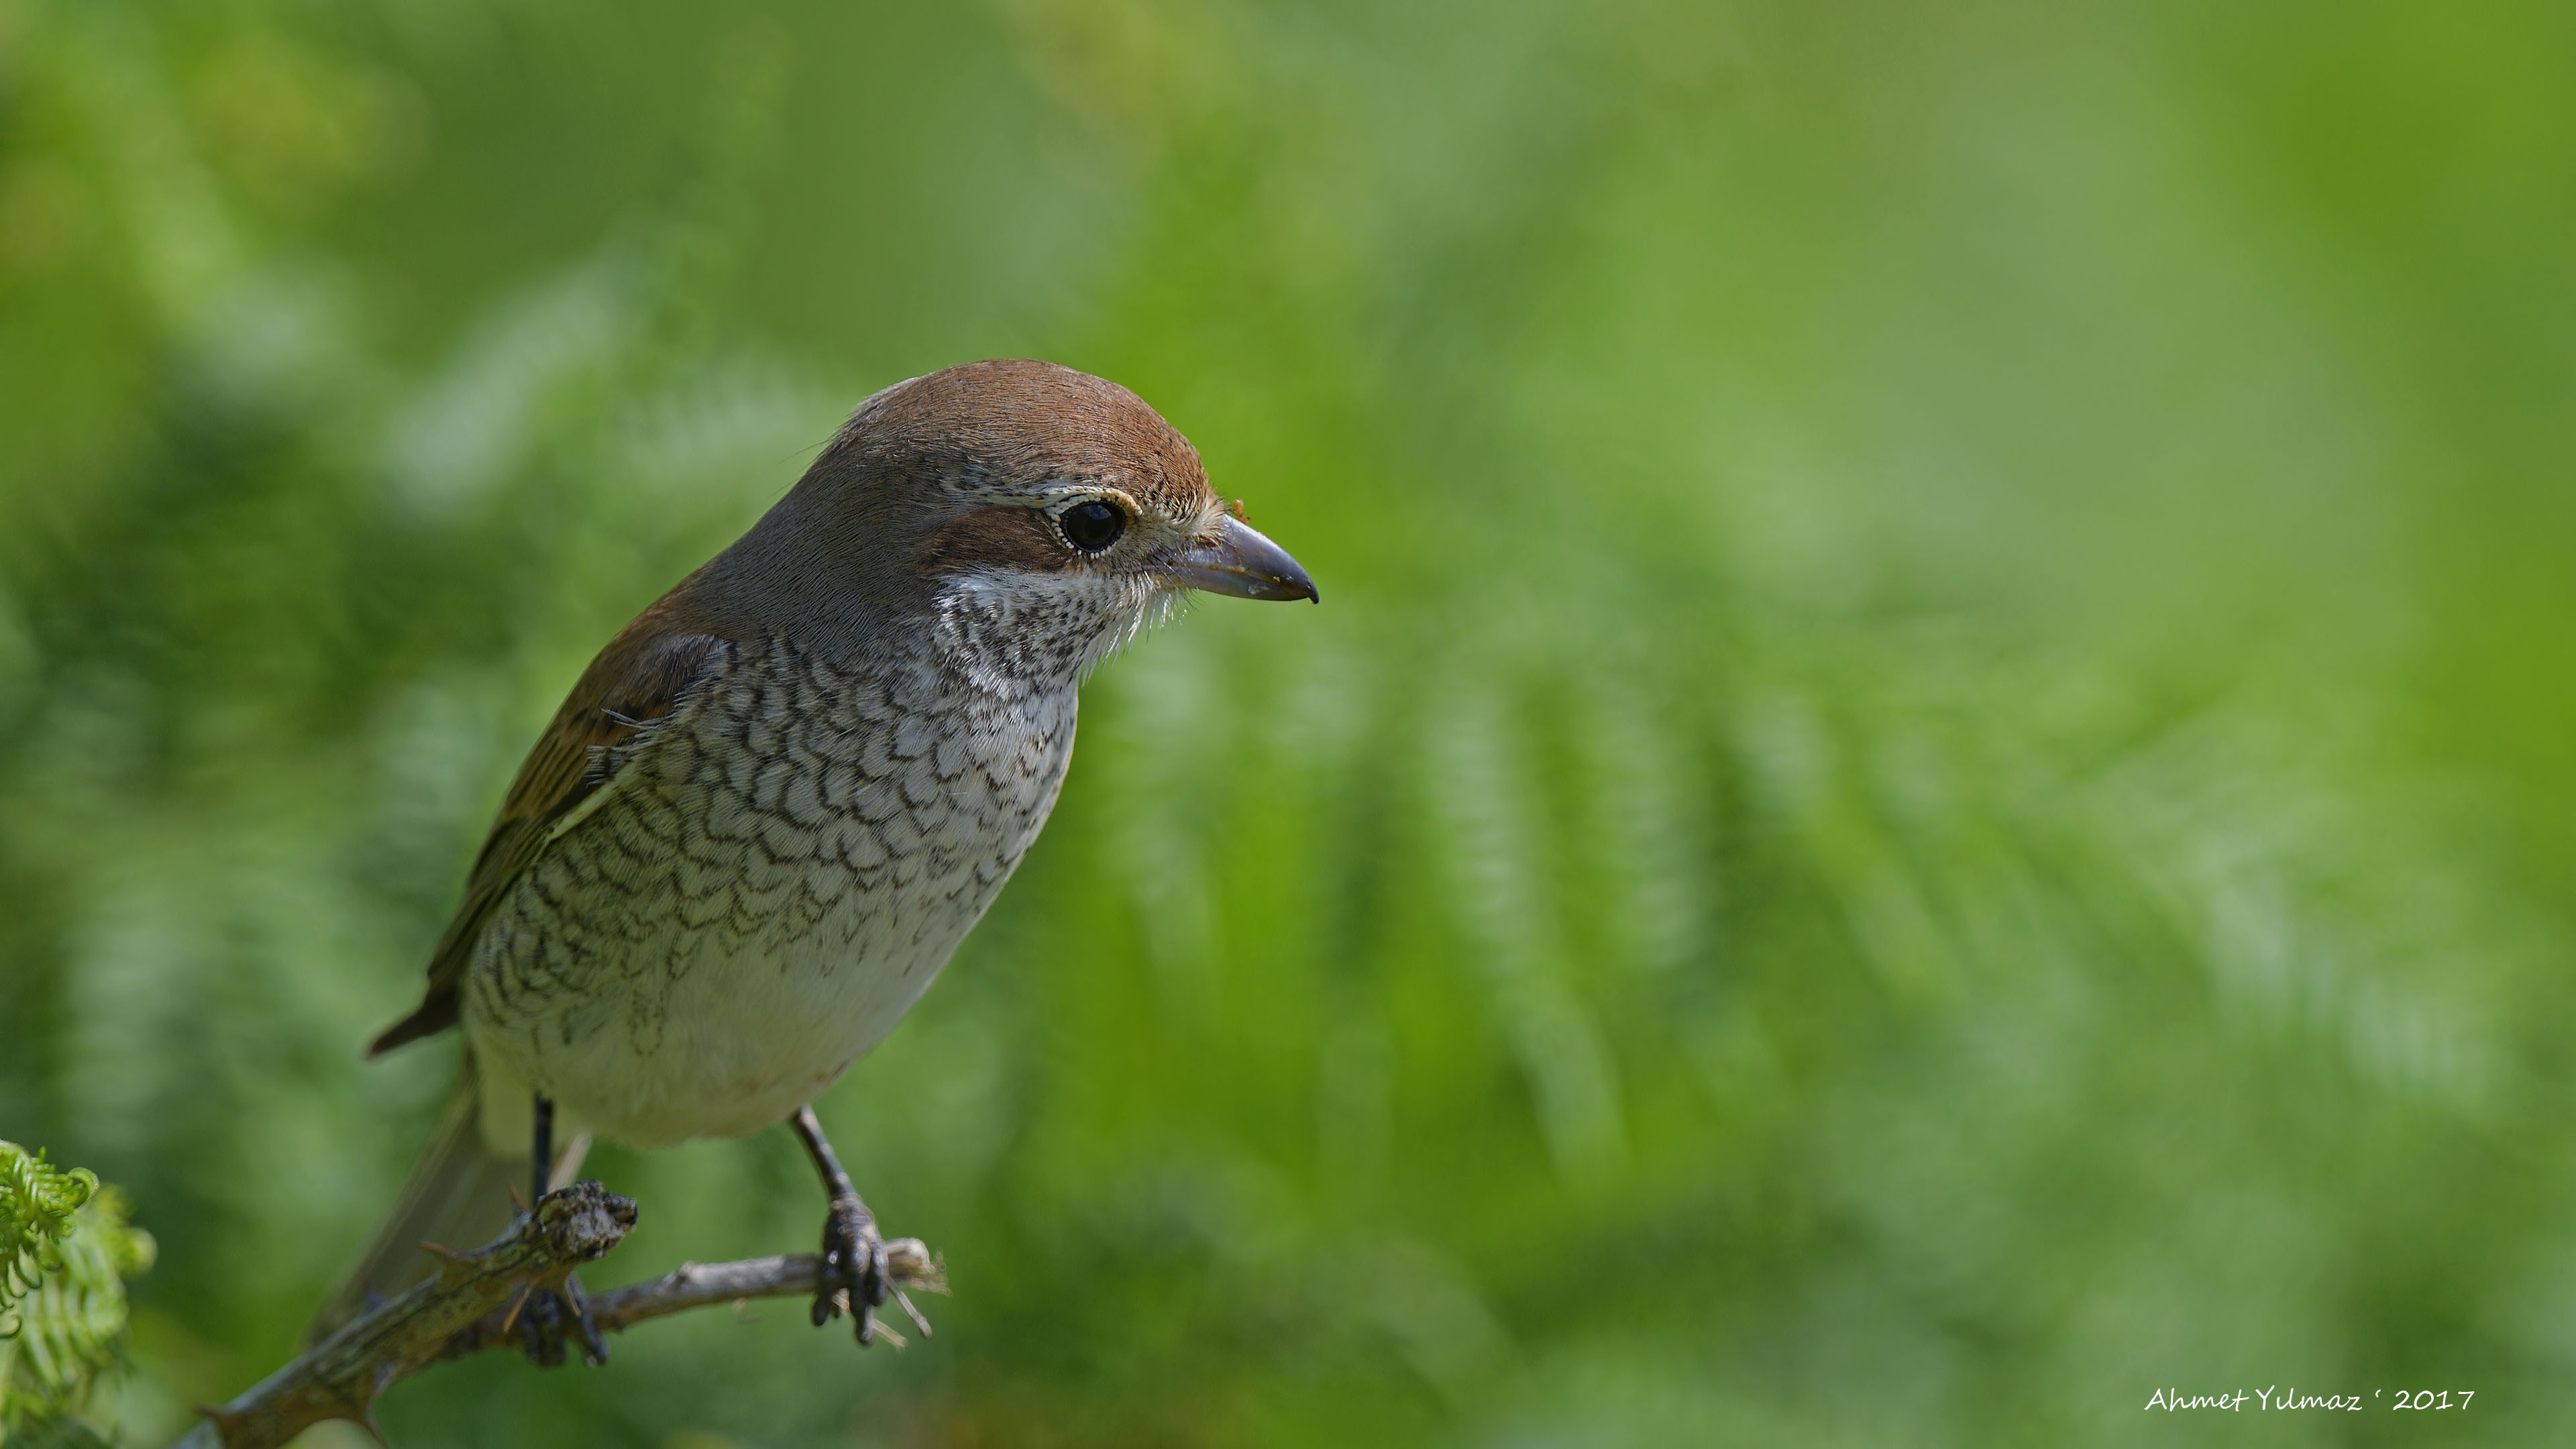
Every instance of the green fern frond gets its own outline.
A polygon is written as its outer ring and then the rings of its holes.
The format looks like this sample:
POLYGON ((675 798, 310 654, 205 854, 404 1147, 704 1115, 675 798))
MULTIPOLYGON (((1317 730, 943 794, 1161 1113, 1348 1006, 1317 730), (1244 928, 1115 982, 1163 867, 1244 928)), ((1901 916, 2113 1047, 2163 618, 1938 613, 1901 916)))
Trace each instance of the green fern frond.
POLYGON ((156 1251, 150 1235, 129 1225, 129 1207, 122 1195, 82 1169, 59 1169, 14 1144, 0 1142, 0 1442, 38 1431, 57 1432, 86 1402, 99 1381, 120 1363, 128 1314, 123 1282, 148 1270, 156 1251))
POLYGON ((45 1274, 60 1270, 59 1249, 72 1232, 74 1214, 96 1194, 99 1180, 87 1169, 58 1169, 45 1162, 42 1152, 31 1153, 14 1143, 0 1141, 0 1338, 14 1337, 19 1331, 18 1306, 45 1274))

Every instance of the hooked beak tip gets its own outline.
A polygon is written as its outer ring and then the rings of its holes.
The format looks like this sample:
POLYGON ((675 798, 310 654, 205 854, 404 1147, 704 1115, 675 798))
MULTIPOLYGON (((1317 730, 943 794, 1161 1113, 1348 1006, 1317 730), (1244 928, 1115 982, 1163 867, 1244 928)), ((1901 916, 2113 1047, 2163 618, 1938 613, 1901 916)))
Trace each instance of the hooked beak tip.
POLYGON ((1320 600, 1319 590, 1301 566, 1285 550, 1237 518, 1221 517, 1216 538, 1186 551, 1167 572, 1180 586, 1229 596, 1268 601, 1320 600))

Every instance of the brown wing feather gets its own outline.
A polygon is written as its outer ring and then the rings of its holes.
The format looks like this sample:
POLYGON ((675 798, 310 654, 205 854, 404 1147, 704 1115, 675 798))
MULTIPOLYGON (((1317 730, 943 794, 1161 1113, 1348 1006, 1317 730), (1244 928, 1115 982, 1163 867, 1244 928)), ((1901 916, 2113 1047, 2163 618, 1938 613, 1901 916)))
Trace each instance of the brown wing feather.
POLYGON ((659 605, 634 621, 594 660, 520 767, 469 877, 462 902, 431 956, 427 991, 419 1008, 378 1036, 368 1048, 370 1058, 453 1026, 459 1019, 461 985, 478 937, 490 915, 542 848, 555 824, 607 781, 613 752, 679 707, 693 687, 715 670, 730 647, 726 640, 706 633, 668 633, 664 611, 659 605))

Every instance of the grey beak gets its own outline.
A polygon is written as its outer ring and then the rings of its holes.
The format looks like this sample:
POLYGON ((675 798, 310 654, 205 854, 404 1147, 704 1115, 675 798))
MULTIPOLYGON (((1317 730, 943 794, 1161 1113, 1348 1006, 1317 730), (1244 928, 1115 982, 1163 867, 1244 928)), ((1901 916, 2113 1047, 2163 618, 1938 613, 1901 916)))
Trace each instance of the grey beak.
POLYGON ((1287 552, 1241 520, 1222 516, 1217 537, 1187 551, 1165 570, 1170 578, 1184 587, 1255 600, 1319 600, 1318 590, 1303 569, 1287 552))

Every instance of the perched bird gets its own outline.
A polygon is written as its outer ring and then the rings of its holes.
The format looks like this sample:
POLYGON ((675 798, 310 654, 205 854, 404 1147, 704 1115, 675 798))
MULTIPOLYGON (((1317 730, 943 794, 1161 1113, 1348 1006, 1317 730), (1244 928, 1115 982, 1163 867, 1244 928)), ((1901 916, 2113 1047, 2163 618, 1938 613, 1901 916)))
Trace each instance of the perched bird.
MULTIPOLYGON (((479 1244, 574 1166, 590 1131, 642 1149, 792 1125, 817 1166, 828 1196, 816 1325, 847 1307, 864 1344, 886 1289, 882 1241, 808 1104, 897 1024, 995 898, 1049 815, 1073 750, 1078 684, 1109 653, 1164 617, 1186 589, 1275 601, 1318 597, 1302 568, 1212 494, 1193 445, 1126 388, 1047 362, 989 360, 888 387, 863 403, 796 484, 750 531, 642 612, 594 659, 516 774, 431 963, 422 1005, 373 1041, 371 1056, 461 1025, 466 1057, 447 1112, 361 1265, 316 1321, 316 1336, 431 1271, 420 1243, 479 1244)), ((576 1306, 546 1301, 525 1314, 532 1357, 560 1363, 566 1314, 595 1362, 606 1352, 576 1306)))

